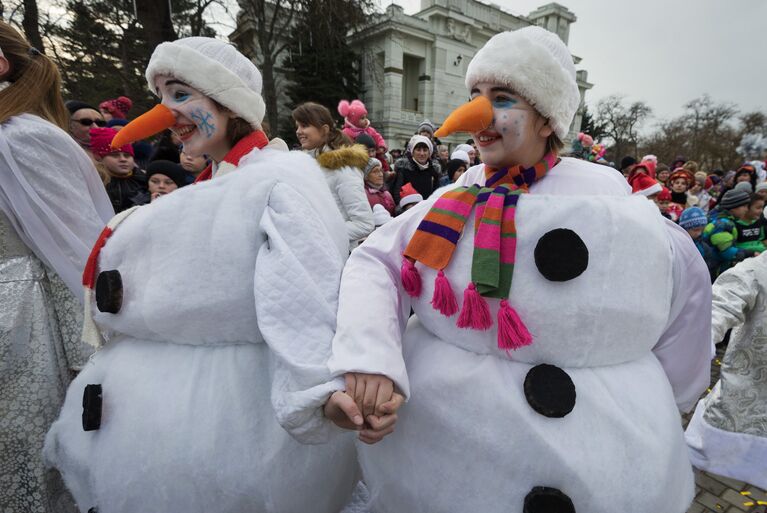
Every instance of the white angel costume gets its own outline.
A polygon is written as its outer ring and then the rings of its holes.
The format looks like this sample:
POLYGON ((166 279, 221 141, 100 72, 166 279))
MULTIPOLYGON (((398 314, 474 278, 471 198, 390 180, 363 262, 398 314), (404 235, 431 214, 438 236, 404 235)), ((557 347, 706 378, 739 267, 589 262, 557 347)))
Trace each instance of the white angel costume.
POLYGON ((194 513, 297 512, 337 513, 348 500, 358 476, 351 435, 336 436, 323 425, 319 407, 330 394, 326 364, 335 327, 338 287, 348 245, 344 224, 316 163, 307 155, 256 148, 239 162, 237 171, 177 191, 132 212, 106 241, 98 260, 99 272, 119 271, 121 304, 106 313, 93 306, 95 322, 108 341, 71 385, 60 417, 47 436, 45 458, 61 470, 83 513, 94 507, 101 513, 131 513, 157 511, 194 513), (103 395, 99 429, 84 431, 82 422, 84 390, 88 384, 99 384, 103 395), (302 445, 286 432, 305 442, 325 445, 302 445))
POLYGON ((41 455, 45 434, 58 413, 72 372, 82 366, 91 351, 79 339, 82 293, 80 277, 91 247, 105 224, 114 214, 103 186, 91 161, 79 146, 61 129, 35 115, 22 114, 0 124, 0 363, 0 511, 51 512, 73 511, 73 505, 56 472, 45 468, 41 455))
MULTIPOLYGON (((387 375, 409 399, 400 411, 395 432, 374 446, 357 446, 374 513, 422 512, 545 513, 578 511, 582 513, 647 512, 684 513, 694 496, 693 474, 686 451, 678 408, 689 409, 707 384, 709 356, 706 316, 710 299, 706 268, 686 233, 665 221, 645 198, 628 197, 628 185, 615 170, 565 157, 519 199, 516 211, 516 261, 508 298, 533 336, 532 344, 513 351, 498 349, 496 325, 486 331, 456 328, 456 316, 446 317, 430 305, 437 271, 418 264, 424 290, 415 299, 405 294, 400 277, 403 250, 440 193, 378 229, 349 258, 342 281, 337 332, 329 365, 334 375, 355 372, 387 375), (546 279, 535 252, 548 233, 562 229, 573 232, 586 248, 588 264, 579 276, 560 281, 546 279)), ((453 283, 466 283, 472 264, 474 230, 465 228, 444 275, 453 283)), ((467 171, 459 184, 485 183, 483 165, 467 171)), ((564 263, 572 256, 566 252, 549 256, 564 263)), ((499 300, 488 300, 493 316, 499 310, 499 300)), ((474 227, 473 211, 465 226, 474 227)))
POLYGON ((728 329, 733 329, 729 344, 722 363, 720 379, 709 394, 699 402, 685 434, 693 464, 701 469, 747 482, 767 490, 767 252, 757 257, 747 259, 719 276, 713 286, 712 341, 722 340, 728 329))

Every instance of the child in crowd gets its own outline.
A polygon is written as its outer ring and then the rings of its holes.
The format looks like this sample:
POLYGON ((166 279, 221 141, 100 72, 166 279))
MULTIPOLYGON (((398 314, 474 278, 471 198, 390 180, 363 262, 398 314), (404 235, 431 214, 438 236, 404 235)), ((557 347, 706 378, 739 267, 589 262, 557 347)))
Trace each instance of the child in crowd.
POLYGON ((657 194, 654 198, 655 203, 663 216, 673 221, 677 221, 672 217, 672 213, 668 212, 671 206, 671 192, 668 188, 663 187, 660 193, 657 194))
POLYGON ((659 183, 664 186, 668 186, 668 182, 670 175, 670 170, 668 166, 661 163, 662 164, 657 164, 656 169, 656 178, 659 183))
POLYGON ((206 169, 209 164, 209 160, 205 155, 193 156, 183 151, 183 147, 179 155, 179 162, 186 175, 186 183, 188 184, 193 183, 200 174, 206 169))
POLYGON ((368 112, 363 102, 357 99, 350 101, 346 100, 340 100, 337 111, 344 119, 344 127, 342 131, 353 141, 361 134, 365 134, 371 137, 375 143, 375 147, 381 146, 385 148, 387 145, 384 139, 376 129, 372 127, 368 118, 368 112))
POLYGON ((755 194, 756 194, 761 197, 767 201, 767 182, 762 182, 758 184, 757 185, 755 189, 755 194))
POLYGON ((720 263, 717 252, 702 236, 708 221, 704 211, 698 207, 690 207, 683 211, 678 224, 687 231, 704 260, 709 270, 712 282, 716 277, 716 273, 720 263))
POLYGON ((161 196, 169 193, 181 187, 187 185, 187 177, 184 168, 179 164, 169 161, 158 160, 151 163, 148 167, 147 172, 149 199, 150 202, 154 201, 161 196))
POLYGON ((405 212, 419 203, 423 201, 422 195, 416 191, 414 187, 408 183, 401 188, 401 194, 399 204, 399 213, 405 212))
POLYGON ((447 165, 447 175, 451 183, 455 183, 463 174, 467 169, 467 164, 463 160, 459 159, 451 159, 447 165))
POLYGON ((671 192, 671 201, 676 204, 680 205, 682 209, 686 208, 688 201, 688 196, 687 192, 692 186, 694 182, 694 175, 688 169, 679 168, 670 175, 669 181, 671 192))
POLYGON ((117 149, 112 149, 111 144, 112 140, 118 132, 114 129, 97 127, 90 130, 91 150, 97 163, 96 165, 100 172, 105 173, 109 176, 109 181, 106 185, 106 189, 116 213, 144 203, 146 199, 147 187, 147 179, 145 173, 135 166, 133 148, 129 143, 117 149))
POLYGON ((374 158, 376 154, 377 148, 375 140, 371 136, 366 133, 360 133, 357 137, 353 139, 356 144, 361 145, 366 148, 369 158, 374 158))
POLYGON ((736 220, 745 217, 751 201, 750 195, 743 191, 730 190, 725 193, 719 205, 719 209, 704 230, 704 240, 708 241, 718 252, 718 256, 720 260, 719 273, 731 267, 743 259, 754 255, 753 251, 736 248, 736 243, 738 235, 736 220))
POLYGON ((737 231, 737 236, 736 247, 741 250, 751 251, 755 254, 759 254, 765 250, 765 220, 763 216, 765 201, 762 197, 752 193, 747 209, 743 215, 737 218, 735 224, 737 231))
POLYGON ((363 171, 364 178, 365 190, 371 208, 377 205, 381 205, 387 210, 390 215, 394 215, 396 205, 390 192, 386 190, 383 172, 381 162, 375 158, 370 158, 366 166, 363 171))

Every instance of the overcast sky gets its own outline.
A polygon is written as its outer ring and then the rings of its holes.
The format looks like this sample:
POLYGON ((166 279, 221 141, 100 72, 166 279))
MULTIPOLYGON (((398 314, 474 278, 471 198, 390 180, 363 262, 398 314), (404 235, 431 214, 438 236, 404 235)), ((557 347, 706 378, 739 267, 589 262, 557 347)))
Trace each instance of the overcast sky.
MULTIPOLYGON (((767 110, 767 0, 558 0, 578 16, 578 20, 571 26, 569 46, 573 54, 583 59, 578 68, 587 70, 594 87, 587 93, 586 100, 591 105, 603 97, 612 94, 623 94, 632 100, 642 100, 649 104, 658 118, 669 118, 681 113, 685 103, 706 93, 716 100, 734 102, 742 111, 767 110)), ((527 14, 548 2, 544 0, 491 0, 513 14, 527 14)), ((395 0, 410 15, 420 10, 420 0, 395 0)), ((380 0, 385 8, 392 0, 380 0)))

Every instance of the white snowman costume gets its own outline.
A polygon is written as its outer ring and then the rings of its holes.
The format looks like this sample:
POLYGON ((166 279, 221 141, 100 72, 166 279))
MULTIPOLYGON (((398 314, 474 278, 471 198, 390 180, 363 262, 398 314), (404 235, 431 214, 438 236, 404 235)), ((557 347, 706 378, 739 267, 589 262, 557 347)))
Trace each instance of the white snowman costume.
MULTIPOLYGON (((645 513, 649 512, 684 513, 693 499, 694 483, 677 409, 689 410, 708 383, 710 308, 710 288, 705 266, 686 232, 661 218, 655 206, 644 198, 629 196, 630 189, 617 170, 565 157, 519 199, 516 211, 516 259, 508 299, 533 336, 532 344, 510 352, 498 348, 496 323, 487 331, 457 328, 456 315, 445 317, 430 304, 438 271, 417 263, 424 290, 414 299, 406 293, 399 275, 404 249, 441 192, 378 229, 349 257, 342 280, 337 331, 329 364, 332 373, 360 372, 388 376, 409 400, 399 411, 395 432, 374 446, 357 445, 372 512, 497 513, 645 513), (581 275, 561 281, 549 281, 535 252, 540 241, 555 229, 571 230, 586 247, 588 262, 581 275)), ((469 281, 472 267, 475 211, 471 212, 444 274, 458 291, 469 281)), ((485 184, 484 165, 471 168, 456 185, 485 184)), ((487 299, 493 319, 499 308, 499 299, 487 299)), ((542 255, 567 262, 574 256, 567 251, 557 255, 542 255)), ((570 122, 560 116, 553 125, 565 131, 570 122)), ((513 56, 516 41, 501 45, 513 56)), ((543 34, 546 44, 559 45, 543 34)), ((545 30, 534 27, 535 37, 545 30)))
POLYGON ((96 281, 96 302, 91 304, 94 320, 107 342, 86 365, 70 387, 59 419, 53 424, 46 441, 44 458, 61 472, 83 513, 93 508, 100 513, 175 512, 193 513, 300 512, 337 513, 349 499, 358 476, 351 433, 338 436, 324 427, 319 407, 329 396, 327 360, 335 328, 338 287, 348 248, 347 230, 316 162, 304 154, 257 148, 228 165, 226 175, 180 189, 130 213, 114 230, 100 251, 97 263, 103 292, 96 281), (86 385, 101 385, 101 412, 83 406, 86 385), (85 416, 97 425, 84 430, 85 416))

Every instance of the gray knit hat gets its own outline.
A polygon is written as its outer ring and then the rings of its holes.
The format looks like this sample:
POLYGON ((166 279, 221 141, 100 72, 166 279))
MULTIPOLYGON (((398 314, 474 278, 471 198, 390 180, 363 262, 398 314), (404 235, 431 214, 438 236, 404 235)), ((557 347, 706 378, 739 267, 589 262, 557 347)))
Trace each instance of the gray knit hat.
POLYGON ((750 195, 748 192, 740 190, 733 189, 726 192, 723 196, 718 206, 723 210, 728 210, 750 204, 750 195))
POLYGON ((749 182, 740 182, 735 185, 733 189, 736 190, 740 191, 744 191, 750 194, 750 193, 754 192, 753 189, 752 184, 749 182))
POLYGON ((365 180, 367 180, 368 176, 372 170, 376 167, 382 167, 380 160, 376 158, 369 158, 368 162, 363 171, 363 175, 365 180))
POLYGON ((767 190, 767 182, 761 182, 756 185, 756 187, 755 192, 759 192, 763 190, 767 190))
POLYGON ((419 134, 422 130, 426 130, 430 132, 433 137, 433 135, 435 131, 436 130, 434 124, 432 123, 427 119, 420 123, 416 131, 416 134, 419 134))

